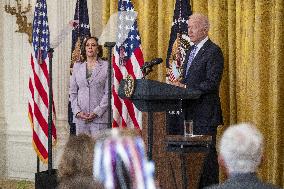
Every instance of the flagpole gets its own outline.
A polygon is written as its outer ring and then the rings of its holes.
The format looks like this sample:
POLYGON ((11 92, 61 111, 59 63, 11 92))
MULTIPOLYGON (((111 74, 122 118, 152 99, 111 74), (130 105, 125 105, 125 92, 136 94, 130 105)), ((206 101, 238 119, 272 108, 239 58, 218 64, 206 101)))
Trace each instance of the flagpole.
POLYGON ((37 157, 37 173, 39 173, 40 169, 40 160, 38 156, 37 157))
POLYGON ((108 48, 108 62, 109 60, 108 69, 108 105, 109 109, 108 114, 108 118, 109 128, 112 128, 112 108, 111 103, 112 93, 112 89, 111 91, 112 87, 111 85, 112 77, 112 50, 116 43, 114 42, 106 42, 104 45, 104 47, 108 48))
POLYGON ((52 106, 53 102, 52 85, 52 64, 53 52, 54 52, 53 48, 51 48, 48 50, 49 60, 49 96, 48 113, 48 174, 51 175, 52 175, 52 120, 52 106))

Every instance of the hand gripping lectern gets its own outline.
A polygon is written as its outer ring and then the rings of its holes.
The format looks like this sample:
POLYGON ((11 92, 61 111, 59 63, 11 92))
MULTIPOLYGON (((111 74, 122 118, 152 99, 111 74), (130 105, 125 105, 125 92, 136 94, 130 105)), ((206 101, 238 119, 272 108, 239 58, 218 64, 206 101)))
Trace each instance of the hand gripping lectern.
POLYGON ((147 136, 148 141, 147 154, 149 159, 152 160, 153 131, 153 112, 161 112, 174 110, 178 110, 180 107, 179 105, 181 100, 186 101, 199 98, 202 92, 198 90, 187 89, 175 86, 157 81, 144 79, 138 79, 134 80, 134 79, 128 77, 127 79, 121 81, 119 88, 119 96, 122 98, 129 98, 133 102, 137 109, 143 112, 148 112, 148 138, 147 136))

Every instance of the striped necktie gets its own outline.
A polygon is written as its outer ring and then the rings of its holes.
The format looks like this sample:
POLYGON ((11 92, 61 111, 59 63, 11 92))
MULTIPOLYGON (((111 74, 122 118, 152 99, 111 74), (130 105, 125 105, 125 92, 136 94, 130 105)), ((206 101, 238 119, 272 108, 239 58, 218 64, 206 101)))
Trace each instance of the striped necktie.
POLYGON ((194 45, 190 48, 192 48, 190 53, 187 65, 186 70, 186 76, 187 76, 189 68, 191 65, 195 55, 197 48, 197 47, 198 46, 194 45))

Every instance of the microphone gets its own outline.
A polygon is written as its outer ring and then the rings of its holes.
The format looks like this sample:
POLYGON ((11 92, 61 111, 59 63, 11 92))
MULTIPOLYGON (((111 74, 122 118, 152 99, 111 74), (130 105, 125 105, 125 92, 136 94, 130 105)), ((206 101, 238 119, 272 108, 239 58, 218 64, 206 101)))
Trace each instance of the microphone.
POLYGON ((153 59, 149 62, 145 62, 143 66, 142 65, 141 70, 144 74, 146 70, 148 68, 154 67, 152 66, 157 65, 163 62, 163 59, 161 58, 155 58, 153 59))

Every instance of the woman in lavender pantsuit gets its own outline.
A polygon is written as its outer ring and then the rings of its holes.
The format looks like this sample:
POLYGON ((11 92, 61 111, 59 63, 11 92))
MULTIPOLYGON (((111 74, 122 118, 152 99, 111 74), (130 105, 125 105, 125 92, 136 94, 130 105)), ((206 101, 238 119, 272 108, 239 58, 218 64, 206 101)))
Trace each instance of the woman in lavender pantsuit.
POLYGON ((108 63, 99 58, 102 56, 102 47, 98 45, 98 39, 95 37, 90 37, 85 40, 83 44, 82 55, 82 61, 75 63, 73 69, 73 73, 70 80, 70 100, 74 116, 74 121, 76 124, 76 135, 83 133, 94 136, 100 130, 106 129, 108 126, 108 75, 107 67, 108 69, 108 63))

